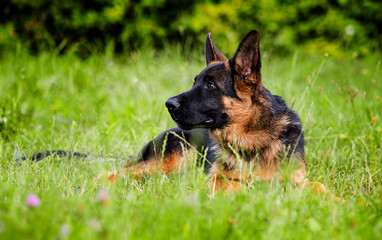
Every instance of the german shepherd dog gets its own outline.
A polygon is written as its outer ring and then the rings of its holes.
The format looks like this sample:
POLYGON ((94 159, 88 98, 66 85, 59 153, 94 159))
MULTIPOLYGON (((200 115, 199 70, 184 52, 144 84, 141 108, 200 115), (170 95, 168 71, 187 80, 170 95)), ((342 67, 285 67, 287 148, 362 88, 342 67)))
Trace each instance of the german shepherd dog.
MULTIPOLYGON (((252 30, 244 38, 239 45, 233 57, 228 60, 215 46, 210 33, 206 37, 205 50, 207 67, 195 77, 193 87, 189 90, 167 100, 166 106, 172 118, 178 127, 164 132, 146 145, 137 156, 137 162, 119 171, 119 174, 129 173, 140 179, 144 174, 160 170, 168 174, 185 166, 181 163, 190 150, 202 151, 205 158, 205 167, 211 180, 211 189, 224 191, 239 190, 242 183, 256 179, 269 180, 276 178, 283 180, 285 176, 280 169, 280 165, 284 162, 293 163, 294 167, 289 177, 295 184, 307 184, 317 191, 327 191, 322 183, 309 182, 305 177, 306 169, 304 150, 304 138, 301 120, 295 112, 288 108, 283 99, 279 96, 271 94, 262 84, 260 51, 259 46, 260 37, 258 30, 252 30)), ((108 180, 115 180, 117 174, 110 175, 108 180)))
POLYGON ((262 84, 260 51, 259 46, 260 37, 258 30, 252 30, 244 38, 239 45, 233 57, 228 60, 215 46, 210 33, 206 37, 205 50, 207 67, 198 74, 191 89, 167 100, 166 106, 172 118, 178 126, 162 133, 144 147, 136 157, 136 161, 120 171, 108 176, 109 180, 114 181, 119 174, 132 174, 137 178, 142 178, 145 174, 161 171, 167 174, 184 168, 183 160, 191 150, 198 150, 205 158, 205 168, 211 180, 210 186, 213 191, 226 191, 239 190, 242 183, 254 180, 271 180, 275 178, 283 181, 286 177, 280 166, 284 163, 293 163, 294 168, 289 175, 289 179, 296 184, 302 184, 310 186, 316 191, 327 192, 325 187, 322 183, 308 181, 305 177, 306 169, 304 150, 304 135, 301 121, 297 114, 289 108, 281 97, 270 93, 262 84))

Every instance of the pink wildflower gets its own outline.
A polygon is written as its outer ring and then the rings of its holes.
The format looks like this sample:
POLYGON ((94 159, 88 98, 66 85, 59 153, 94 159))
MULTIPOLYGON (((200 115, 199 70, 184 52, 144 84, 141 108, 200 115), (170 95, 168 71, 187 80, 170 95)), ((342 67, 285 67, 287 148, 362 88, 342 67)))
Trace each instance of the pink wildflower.
POLYGON ((96 230, 100 230, 102 228, 101 224, 98 220, 93 218, 94 219, 92 219, 89 221, 89 225, 92 229, 96 230))
POLYGON ((30 194, 27 196, 26 203, 29 207, 36 207, 40 206, 41 202, 41 201, 37 195, 33 194, 30 194))
POLYGON ((108 190, 104 189, 101 189, 98 194, 98 200, 104 205, 105 205, 109 202, 110 196, 108 190))

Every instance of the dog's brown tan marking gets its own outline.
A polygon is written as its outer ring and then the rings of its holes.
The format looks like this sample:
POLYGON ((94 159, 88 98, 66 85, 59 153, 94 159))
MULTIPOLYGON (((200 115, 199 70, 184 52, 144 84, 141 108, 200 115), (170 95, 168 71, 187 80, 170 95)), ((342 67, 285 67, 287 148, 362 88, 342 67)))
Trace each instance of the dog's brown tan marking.
POLYGON ((141 162, 134 166, 130 167, 126 170, 137 178, 141 178, 142 177, 146 174, 152 174, 152 173, 161 171, 167 174, 168 174, 176 170, 178 170, 181 165, 181 160, 183 156, 183 154, 177 152, 168 155, 163 158, 162 160, 152 159, 141 162))
POLYGON ((240 191, 241 187, 241 185, 240 181, 224 178, 220 176, 215 176, 211 182, 210 185, 211 190, 214 192, 223 191, 223 192, 227 192, 240 191))
MULTIPOLYGON (((121 175, 131 175, 137 179, 141 179, 148 175, 155 173, 163 173, 168 174, 184 170, 189 165, 190 161, 194 159, 195 149, 184 149, 170 154, 166 154, 163 159, 159 159, 153 156, 152 158, 144 160, 125 168, 123 168, 118 171, 111 172, 106 174, 107 179, 111 182, 117 182, 118 177, 121 175)), ((106 176, 103 174, 98 176, 98 180, 106 176)))
POLYGON ((140 179, 147 175, 151 175, 149 174, 164 172, 162 173, 168 174, 181 171, 185 169, 189 165, 189 161, 192 159, 194 154, 196 150, 190 149, 183 151, 182 150, 165 155, 163 159, 158 159, 154 158, 145 160, 146 161, 141 161, 129 167, 124 168, 108 176, 108 180, 113 182, 117 180, 118 175, 126 174, 133 175, 136 179, 140 179))
POLYGON ((243 97, 239 100, 231 98, 225 97, 224 96, 223 101, 225 109, 225 113, 230 116, 230 121, 226 127, 211 130, 211 135, 216 142, 221 142, 224 147, 229 143, 240 148, 252 151, 258 150, 273 146, 272 149, 281 150, 282 146, 278 139, 279 135, 288 121, 286 116, 282 116, 278 119, 267 119, 268 123, 263 123, 261 119, 264 115, 263 113, 270 110, 266 106, 258 104, 253 104, 251 100, 247 97, 243 97))
POLYGON ((318 182, 311 182, 305 178, 306 172, 305 163, 304 159, 292 159, 296 163, 290 167, 293 169, 288 169, 285 171, 281 171, 276 160, 265 164, 257 164, 252 161, 243 161, 241 166, 237 166, 239 165, 237 157, 230 160, 231 164, 234 160, 235 164, 229 166, 224 163, 222 165, 221 161, 216 161, 212 166, 209 173, 211 178, 210 188, 215 192, 221 190, 225 192, 230 191, 240 191, 240 185, 246 182, 251 182, 254 180, 264 180, 271 181, 275 179, 279 181, 284 181, 285 177, 288 177, 291 182, 297 185, 311 187, 316 192, 322 192, 326 193, 327 191, 324 185, 318 182))

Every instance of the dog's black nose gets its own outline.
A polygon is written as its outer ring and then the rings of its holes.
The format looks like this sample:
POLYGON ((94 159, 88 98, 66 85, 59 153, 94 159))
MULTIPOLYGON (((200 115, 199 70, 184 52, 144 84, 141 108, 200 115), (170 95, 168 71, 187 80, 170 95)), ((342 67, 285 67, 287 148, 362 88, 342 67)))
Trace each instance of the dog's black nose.
POLYGON ((180 103, 176 100, 178 99, 172 98, 171 98, 167 100, 165 104, 169 111, 173 111, 177 109, 178 107, 179 109, 180 103))

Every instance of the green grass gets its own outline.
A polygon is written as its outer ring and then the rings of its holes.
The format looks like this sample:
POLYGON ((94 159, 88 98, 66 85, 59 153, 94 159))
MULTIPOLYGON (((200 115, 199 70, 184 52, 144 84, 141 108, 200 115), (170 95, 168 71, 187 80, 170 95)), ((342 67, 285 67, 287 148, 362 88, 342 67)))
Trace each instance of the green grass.
POLYGON ((4 53, 0 63, 0 129, 0 239, 224 239, 382 239, 382 159, 381 155, 382 129, 382 101, 376 97, 382 95, 380 54, 362 59, 334 59, 330 56, 309 57, 297 52, 293 56, 281 58, 263 51, 263 84, 274 94, 282 95, 288 104, 299 113, 305 128, 308 174, 309 180, 322 182, 337 196, 347 200, 343 204, 327 196, 314 194, 309 190, 282 183, 255 182, 236 194, 212 194, 207 186, 208 180, 200 169, 192 168, 183 173, 169 176, 155 175, 142 182, 123 177, 116 186, 93 180, 97 175, 106 171, 118 169, 122 163, 111 160, 89 164, 87 160, 49 158, 37 164, 23 162, 20 167, 15 165, 15 155, 32 153, 52 149, 64 149, 108 156, 125 156, 135 153, 149 140, 162 131, 175 126, 164 106, 166 99, 190 88, 194 77, 205 65, 203 54, 190 53, 184 56, 175 48, 160 52, 147 51, 123 57, 95 56, 83 61, 71 56, 58 57, 53 54, 42 54, 34 57, 20 53, 4 53), (42 204, 34 209, 26 205, 26 198, 29 193, 38 194, 42 204), (104 188, 109 192, 109 201, 105 204, 100 203, 99 194, 104 188))

